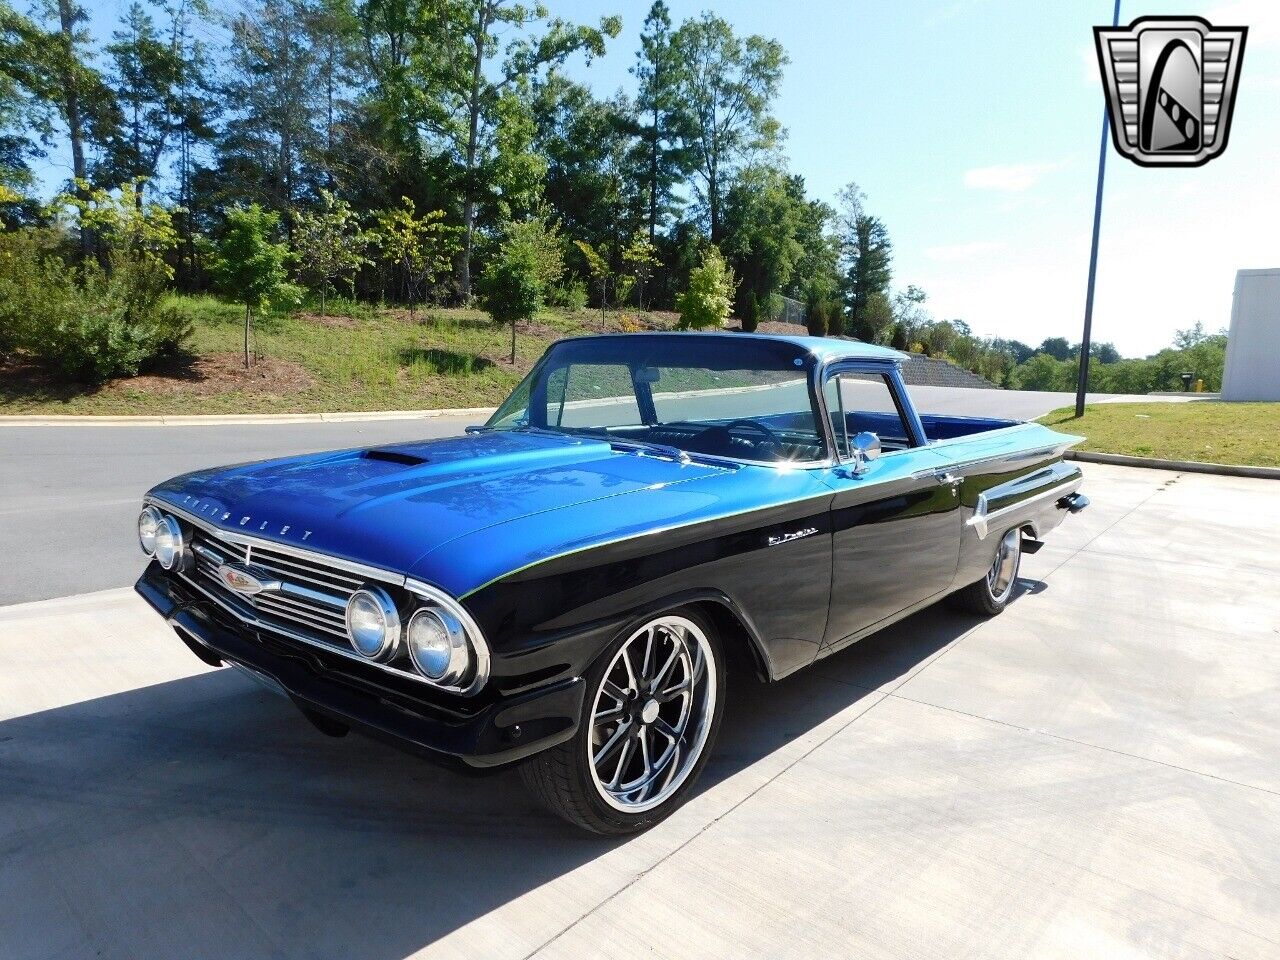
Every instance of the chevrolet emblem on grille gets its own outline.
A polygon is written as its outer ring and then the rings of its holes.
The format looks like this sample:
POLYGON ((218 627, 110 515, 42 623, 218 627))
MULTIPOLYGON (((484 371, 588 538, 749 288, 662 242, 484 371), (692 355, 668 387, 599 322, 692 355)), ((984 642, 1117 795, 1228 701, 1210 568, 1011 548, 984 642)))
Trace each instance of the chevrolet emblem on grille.
POLYGON ((245 566, 234 564, 222 564, 217 571, 218 578, 231 590, 242 595, 250 596, 279 588, 279 584, 273 580, 261 578, 245 566))

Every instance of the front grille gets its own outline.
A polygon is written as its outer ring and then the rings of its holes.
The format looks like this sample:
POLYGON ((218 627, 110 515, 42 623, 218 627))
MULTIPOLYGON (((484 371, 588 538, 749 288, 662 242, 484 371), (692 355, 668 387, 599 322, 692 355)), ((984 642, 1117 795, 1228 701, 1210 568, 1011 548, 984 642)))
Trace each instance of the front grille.
POLYGON ((210 529, 193 525, 191 545, 196 564, 183 575, 237 610, 255 617, 267 625, 277 625, 345 650, 348 645, 344 610, 350 597, 365 582, 358 575, 257 544, 236 543, 210 529), (243 564, 280 582, 279 589, 252 595, 243 595, 230 590, 218 575, 218 568, 225 563, 243 564))

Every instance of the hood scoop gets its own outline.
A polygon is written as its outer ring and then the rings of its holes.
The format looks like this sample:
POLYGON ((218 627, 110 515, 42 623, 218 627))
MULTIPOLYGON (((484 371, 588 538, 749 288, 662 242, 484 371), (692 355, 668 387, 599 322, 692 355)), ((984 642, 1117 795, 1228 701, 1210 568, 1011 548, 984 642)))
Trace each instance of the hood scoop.
POLYGON ((408 466, 416 466, 429 462, 426 457, 405 451, 392 449, 368 449, 363 452, 362 459, 392 463, 408 466))

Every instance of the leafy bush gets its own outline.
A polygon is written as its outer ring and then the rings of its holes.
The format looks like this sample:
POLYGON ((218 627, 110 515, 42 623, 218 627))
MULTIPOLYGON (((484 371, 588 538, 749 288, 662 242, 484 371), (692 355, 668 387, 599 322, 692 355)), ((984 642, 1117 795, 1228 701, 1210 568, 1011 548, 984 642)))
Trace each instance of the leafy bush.
POLYGON ((547 301, 550 305, 564 310, 568 312, 579 312, 585 309, 588 303, 588 294, 585 284, 577 279, 564 284, 558 284, 550 288, 547 294, 547 301))
POLYGON ((0 348, 19 351, 50 366, 73 380, 95 384, 119 376, 132 376, 149 363, 176 351, 191 330, 189 321, 166 302, 168 274, 161 261, 148 257, 135 259, 114 252, 109 259, 110 273, 91 262, 81 270, 73 270, 52 250, 48 236, 31 231, 0 234, 0 348))
POLYGON ((736 285, 733 273, 718 250, 713 246, 707 250, 700 266, 690 272, 688 289, 677 297, 677 309, 680 314, 680 328, 685 329, 721 328, 730 315, 734 290, 736 285))

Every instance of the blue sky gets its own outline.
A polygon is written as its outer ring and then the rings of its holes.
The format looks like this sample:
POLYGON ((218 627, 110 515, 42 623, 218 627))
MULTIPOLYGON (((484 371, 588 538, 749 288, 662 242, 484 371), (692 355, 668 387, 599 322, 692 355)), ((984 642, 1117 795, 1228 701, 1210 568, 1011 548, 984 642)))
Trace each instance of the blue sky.
MULTIPOLYGON (((1092 25, 1111 22, 1111 0, 1051 3, 975 0, 858 3, 829 0, 698 2, 667 0, 676 23, 709 8, 729 20, 740 33, 759 33, 780 40, 791 56, 775 111, 788 132, 786 150, 793 171, 805 177, 812 195, 833 201, 837 188, 853 180, 866 192, 869 210, 886 221, 894 246, 895 287, 915 283, 929 294, 928 306, 936 316, 964 318, 978 334, 1014 337, 1034 344, 1048 336, 1080 338, 1103 97, 1093 50, 1092 25)), ((1212 330, 1228 325, 1235 269, 1280 266, 1280 1, 1258 0, 1212 3, 1123 1, 1121 23, 1145 14, 1198 14, 1217 24, 1250 26, 1229 148, 1206 166, 1190 170, 1139 168, 1109 149, 1094 327, 1095 339, 1113 341, 1125 355, 1142 355, 1168 344, 1175 330, 1200 321, 1212 330)), ((580 21, 618 12, 625 27, 605 58, 567 71, 603 95, 634 88, 630 68, 649 0, 546 0, 553 13, 580 21)), ((125 0, 91 3, 95 27, 110 22, 125 0)))

